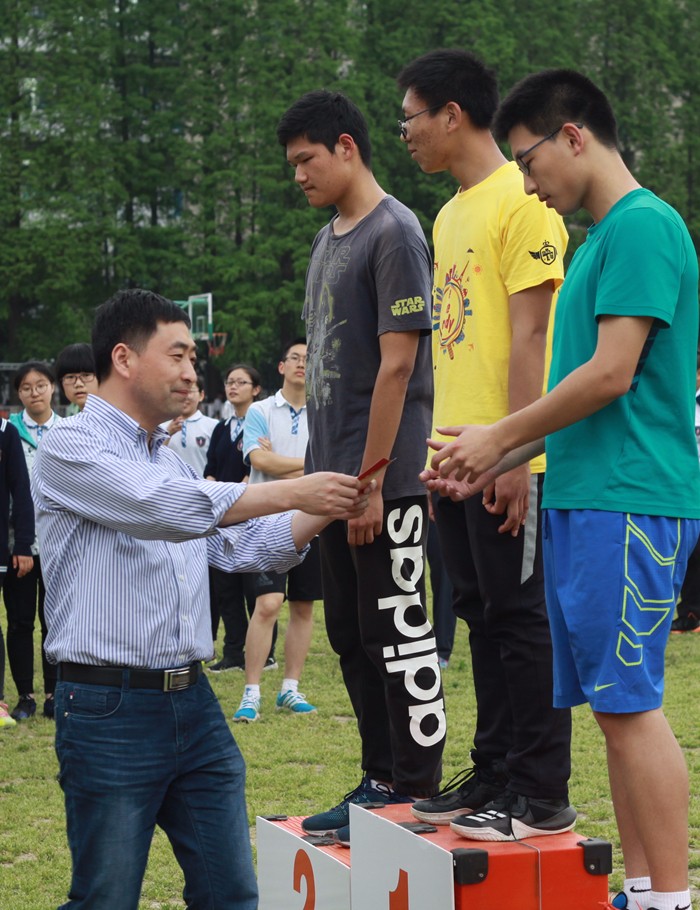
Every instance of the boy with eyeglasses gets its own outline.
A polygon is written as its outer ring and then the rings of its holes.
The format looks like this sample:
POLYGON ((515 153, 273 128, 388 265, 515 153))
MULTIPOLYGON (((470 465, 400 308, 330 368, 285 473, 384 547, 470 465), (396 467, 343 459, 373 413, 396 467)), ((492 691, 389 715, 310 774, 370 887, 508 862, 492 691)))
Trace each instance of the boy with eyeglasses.
MULTIPOLYGON (((313 602, 322 598, 318 539, 314 539, 304 562, 285 573, 266 572, 257 574, 252 585, 256 598, 245 641, 245 667, 246 683, 240 706, 232 717, 235 722, 251 723, 258 719, 261 705, 260 682, 273 642, 273 631, 285 598, 289 604, 289 622, 285 637, 284 677, 276 702, 276 709, 301 716, 317 712, 315 706, 309 703, 298 687, 311 640, 313 628, 313 602)), ((284 378, 281 389, 263 401, 253 402, 248 410, 243 431, 243 457, 251 465, 250 484, 301 477, 304 472, 304 461, 308 440, 305 376, 307 346, 305 338, 297 338, 284 348, 278 366, 278 373, 284 378)))
MULTIPOLYGON (((430 52, 408 64, 397 78, 404 95, 401 136, 411 156, 426 173, 450 172, 460 187, 439 213, 434 224, 433 351, 435 387, 434 428, 467 422, 486 424, 524 407, 541 395, 547 361, 547 338, 553 291, 561 284, 567 236, 560 217, 526 195, 516 165, 505 160, 489 129, 499 101, 495 75, 473 54, 456 48, 430 52)), ((499 478, 481 500, 455 503, 441 497, 434 506, 444 562, 453 585, 455 614, 468 623, 477 711, 471 767, 456 776, 436 798, 417 802, 411 810, 422 821, 450 825, 456 833, 468 838, 501 840, 565 832, 574 826, 576 815, 568 800, 571 712, 553 708, 551 640, 545 604, 539 512, 545 462, 540 458, 499 478)))
POLYGON ((679 214, 636 181, 621 157, 615 118, 607 98, 586 76, 570 70, 549 70, 524 78, 504 100, 494 124, 497 137, 507 140, 523 172, 525 190, 564 215, 584 209, 594 218, 585 242, 575 253, 558 303, 548 395, 528 407, 488 427, 451 428, 458 440, 437 444, 427 482, 458 498, 478 489, 484 480, 541 450, 546 439, 548 466, 544 505, 545 569, 555 660, 555 703, 563 707, 588 702, 605 737, 611 791, 625 864, 625 883, 611 906, 644 910, 689 910, 688 869, 688 777, 684 756, 663 713, 664 652, 687 561, 700 531, 700 477, 694 428, 694 401, 698 323, 698 261, 691 239, 679 214))

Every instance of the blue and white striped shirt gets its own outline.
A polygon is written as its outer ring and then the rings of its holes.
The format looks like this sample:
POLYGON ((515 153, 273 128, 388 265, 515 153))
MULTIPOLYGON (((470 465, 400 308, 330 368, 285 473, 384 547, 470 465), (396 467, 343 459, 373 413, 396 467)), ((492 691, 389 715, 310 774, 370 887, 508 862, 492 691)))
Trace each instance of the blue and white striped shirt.
POLYGON ((46 589, 47 657, 52 662, 70 661, 96 665, 106 664, 161 669, 211 657, 212 651, 208 579, 208 563, 226 571, 285 570, 300 562, 307 549, 298 554, 291 533, 291 512, 251 520, 222 530, 216 526, 226 511, 243 493, 247 486, 199 480, 189 466, 162 444, 167 434, 159 429, 154 432, 149 450, 147 432, 128 416, 93 393, 81 413, 59 422, 43 440, 36 459, 33 488, 46 589))

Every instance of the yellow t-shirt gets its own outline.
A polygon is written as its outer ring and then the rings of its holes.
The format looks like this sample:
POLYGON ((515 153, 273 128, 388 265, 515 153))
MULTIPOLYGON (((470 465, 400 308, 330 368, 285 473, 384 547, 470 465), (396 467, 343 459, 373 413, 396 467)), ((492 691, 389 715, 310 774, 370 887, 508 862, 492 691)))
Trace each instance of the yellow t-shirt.
MULTIPOLYGON (((509 296, 552 279, 557 290, 563 280, 563 257, 568 238, 561 217, 534 197, 525 195, 522 175, 514 162, 508 162, 477 185, 454 196, 438 213, 433 231, 435 257, 433 295, 433 363, 435 387, 433 426, 493 423, 509 413, 508 374, 511 343, 509 296)), ((533 473, 544 470, 544 457, 531 462, 533 473)), ((551 312, 546 371, 550 356, 554 305, 551 312)))

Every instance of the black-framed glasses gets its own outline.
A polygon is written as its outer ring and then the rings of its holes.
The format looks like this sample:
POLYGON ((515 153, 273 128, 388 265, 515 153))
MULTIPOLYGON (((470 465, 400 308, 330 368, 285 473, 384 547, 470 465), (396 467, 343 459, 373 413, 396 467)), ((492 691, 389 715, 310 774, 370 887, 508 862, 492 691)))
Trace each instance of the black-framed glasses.
MULTIPOLYGON (((525 162, 525 157, 531 154, 536 148, 555 137, 560 132, 564 125, 562 124, 549 134, 515 157, 515 160, 521 172, 526 176, 530 176, 530 164, 525 162)), ((575 126, 580 129, 584 127, 582 123, 576 123, 575 126)))
POLYGON ((87 384, 91 382, 95 379, 95 372, 81 372, 79 373, 70 373, 63 376, 61 381, 64 385, 75 386, 79 380, 84 384, 87 384))
POLYGON ((398 122, 400 133, 400 137, 404 139, 407 138, 407 124, 415 118, 425 113, 431 112, 431 113, 441 109, 445 105, 441 104, 442 105, 433 106, 422 110, 404 119, 399 119, 398 122))

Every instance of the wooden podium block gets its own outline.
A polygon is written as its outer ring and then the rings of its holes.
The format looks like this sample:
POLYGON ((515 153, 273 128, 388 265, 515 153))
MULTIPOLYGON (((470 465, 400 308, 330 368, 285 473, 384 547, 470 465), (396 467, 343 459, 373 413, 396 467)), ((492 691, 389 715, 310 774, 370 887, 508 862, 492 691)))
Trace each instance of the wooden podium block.
POLYGON ((352 855, 351 888, 353 910, 490 910, 561 910, 564 902, 568 910, 598 910, 608 899, 608 876, 612 863, 612 846, 604 841, 588 839, 574 832, 513 842, 488 842, 470 841, 456 834, 447 826, 438 826, 435 833, 415 834, 399 826, 403 823, 416 821, 407 805, 397 805, 373 812, 350 806, 352 855))
POLYGON ((417 835, 399 826, 396 821, 416 821, 406 810, 407 806, 399 807, 404 810, 397 819, 387 817, 384 810, 374 812, 350 805, 351 847, 351 890, 353 910, 450 910, 454 910, 453 860, 450 853, 423 835, 417 835))
POLYGON ((341 846, 316 846, 305 840, 301 825, 302 817, 291 817, 285 820, 271 821, 257 817, 257 834, 259 910, 351 910, 350 891, 350 867, 351 851, 341 846))
POLYGON ((563 910, 598 910, 608 902, 608 875, 612 864, 611 844, 572 832, 511 842, 478 842, 460 837, 447 826, 437 826, 436 832, 417 834, 401 826, 416 821, 405 803, 371 811, 350 805, 351 848, 305 839, 300 817, 273 821, 262 818, 257 819, 259 910, 563 910))

